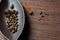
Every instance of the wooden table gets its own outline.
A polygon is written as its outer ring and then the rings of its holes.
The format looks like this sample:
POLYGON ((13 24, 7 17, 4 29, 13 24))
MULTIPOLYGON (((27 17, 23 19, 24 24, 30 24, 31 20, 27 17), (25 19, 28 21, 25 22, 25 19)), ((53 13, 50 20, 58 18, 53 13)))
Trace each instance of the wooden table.
POLYGON ((26 2, 32 10, 34 14, 32 16, 27 13, 26 14, 26 23, 24 24, 26 24, 25 27, 25 28, 22 34, 20 39, 23 40, 60 40, 60 0, 18 0, 22 3, 25 3, 26 2), (40 13, 43 12, 43 14, 41 16, 40 13), (47 12, 48 16, 45 15, 47 12), (41 17, 43 15, 46 17, 41 17), (41 19, 39 22, 40 17, 41 19))

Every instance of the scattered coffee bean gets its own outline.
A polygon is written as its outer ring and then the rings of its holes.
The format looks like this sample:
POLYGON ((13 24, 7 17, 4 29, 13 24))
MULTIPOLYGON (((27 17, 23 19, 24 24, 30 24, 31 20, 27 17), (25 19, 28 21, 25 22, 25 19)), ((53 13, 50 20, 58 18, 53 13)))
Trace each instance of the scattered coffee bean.
POLYGON ((40 17, 39 21, 42 20, 40 17))
POLYGON ((47 13, 44 15, 49 15, 47 13))
POLYGON ((44 13, 40 12, 40 15, 44 13))
POLYGON ((46 16, 42 16, 40 17, 44 17, 46 16))

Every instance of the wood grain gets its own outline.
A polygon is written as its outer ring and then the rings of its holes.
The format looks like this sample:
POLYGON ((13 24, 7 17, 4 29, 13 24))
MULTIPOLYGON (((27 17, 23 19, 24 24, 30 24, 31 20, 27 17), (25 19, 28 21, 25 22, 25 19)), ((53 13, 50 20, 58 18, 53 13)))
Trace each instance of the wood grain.
POLYGON ((60 40, 60 0, 18 0, 22 3, 26 3, 30 6, 34 13, 34 15, 33 16, 27 15, 29 16, 30 26, 31 30, 29 31, 31 32, 29 38, 29 40, 60 40), (39 20, 41 17, 40 12, 42 11, 45 16, 46 17, 42 18, 43 19, 39 21, 39 20), (45 13, 49 14, 47 17, 45 14, 45 13))

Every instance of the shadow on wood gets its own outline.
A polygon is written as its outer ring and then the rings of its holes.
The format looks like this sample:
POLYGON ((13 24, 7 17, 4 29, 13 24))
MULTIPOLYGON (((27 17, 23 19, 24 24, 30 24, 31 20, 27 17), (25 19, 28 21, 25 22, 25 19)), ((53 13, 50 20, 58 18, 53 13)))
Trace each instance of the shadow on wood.
POLYGON ((25 13, 25 24, 24 29, 21 35, 18 40, 28 40, 28 39, 30 32, 30 27, 29 18, 27 14, 26 15, 26 10, 25 13))

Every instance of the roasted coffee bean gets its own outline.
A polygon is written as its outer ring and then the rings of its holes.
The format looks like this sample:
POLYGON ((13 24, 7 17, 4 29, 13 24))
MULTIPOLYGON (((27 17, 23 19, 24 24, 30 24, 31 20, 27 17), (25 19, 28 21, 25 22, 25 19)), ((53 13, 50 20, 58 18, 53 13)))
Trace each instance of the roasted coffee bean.
POLYGON ((44 13, 42 12, 40 12, 40 15, 44 13))
POLYGON ((10 8, 13 9, 14 9, 14 4, 12 4, 10 8))

